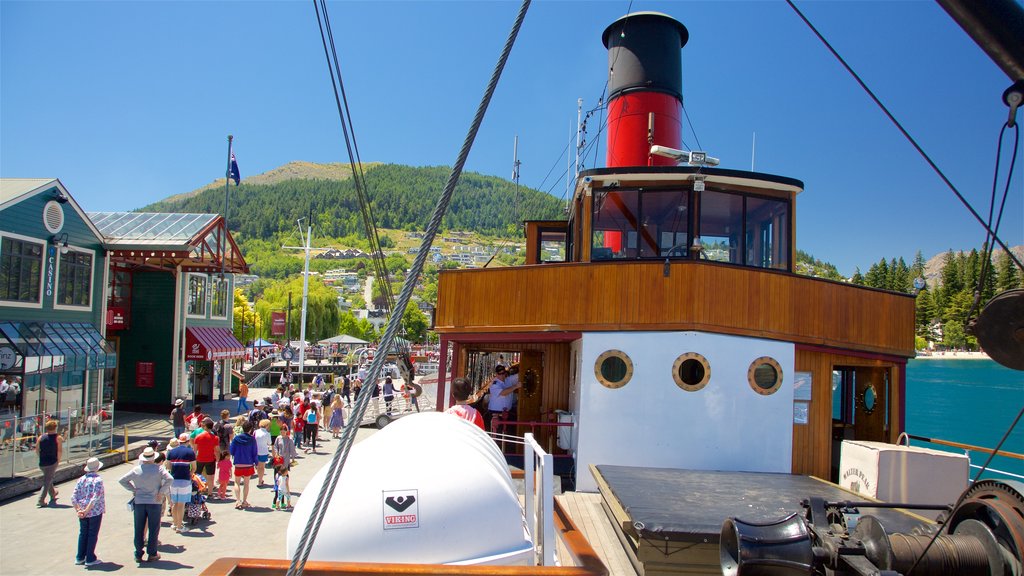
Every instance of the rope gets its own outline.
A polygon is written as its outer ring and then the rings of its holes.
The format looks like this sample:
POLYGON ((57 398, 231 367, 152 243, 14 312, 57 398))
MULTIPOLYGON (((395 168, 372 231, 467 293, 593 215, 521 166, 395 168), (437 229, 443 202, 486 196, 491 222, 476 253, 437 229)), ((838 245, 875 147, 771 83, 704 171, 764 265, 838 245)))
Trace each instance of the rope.
MULTIPOLYGON (((530 4, 531 0, 524 0, 491 77, 463 145, 430 221, 411 271, 407 276, 392 316, 400 319, 411 297, 416 280, 424 266, 432 243, 438 231, 475 138, 530 4)), ((357 403, 329 465, 326 482, 322 485, 312 511, 289 568, 287 576, 300 576, 311 551, 339 477, 361 421, 371 400, 371 394, 363 393, 357 403)), ((401 322, 389 322, 381 343, 381 348, 388 351, 400 326, 401 322)), ((378 354, 369 368, 369 381, 375 383, 386 358, 386 354, 378 354)))
POLYGON ((785 0, 788 4, 841 64, 902 134, 953 193, 970 213, 992 237, 1009 255, 1019 268, 1024 269, 1024 265, 1016 257, 1007 246, 992 230, 988 225, 923 149, 852 68, 795 5, 792 0, 785 0))

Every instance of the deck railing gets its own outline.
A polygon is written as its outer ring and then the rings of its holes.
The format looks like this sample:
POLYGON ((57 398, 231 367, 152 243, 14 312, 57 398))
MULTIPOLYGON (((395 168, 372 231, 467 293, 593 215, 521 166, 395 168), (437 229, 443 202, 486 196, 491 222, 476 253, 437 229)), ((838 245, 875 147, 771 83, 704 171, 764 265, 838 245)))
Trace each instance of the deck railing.
MULTIPOLYGON (((963 443, 902 433, 898 442, 902 444, 906 438, 906 445, 909 446, 909 440, 915 440, 963 450, 970 462, 970 456, 972 451, 1004 457, 1013 459, 1024 460, 1024 454, 1001 450, 996 451, 992 449, 963 443)), ((986 472, 1014 478, 1018 480, 1024 480, 1024 475, 990 467, 986 467, 986 472)), ((970 464, 970 468, 974 470, 981 470, 982 466, 970 464)))
POLYGON ((555 566, 555 538, 553 504, 553 458, 536 441, 532 433, 526 433, 524 437, 524 467, 525 471, 524 480, 525 511, 528 529, 533 540, 537 564, 543 566, 555 566))

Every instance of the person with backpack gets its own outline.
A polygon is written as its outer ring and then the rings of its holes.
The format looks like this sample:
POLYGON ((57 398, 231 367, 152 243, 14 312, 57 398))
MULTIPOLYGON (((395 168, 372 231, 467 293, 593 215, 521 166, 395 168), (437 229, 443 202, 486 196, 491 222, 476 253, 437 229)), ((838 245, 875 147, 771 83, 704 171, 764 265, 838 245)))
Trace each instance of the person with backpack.
POLYGON ((202 423, 207 416, 203 413, 200 405, 194 405, 193 412, 184 418, 186 428, 188 432, 193 432, 202 427, 202 423))
POLYGON ((264 402, 261 400, 256 400, 254 409, 249 414, 248 420, 252 426, 252 430, 258 429, 260 421, 268 418, 267 414, 263 409, 264 402))
POLYGON ((302 419, 304 426, 304 432, 306 444, 313 453, 316 453, 316 445, 318 429, 318 425, 320 421, 319 406, 316 401, 311 401, 308 405, 302 419))
POLYGON ((225 450, 229 448, 232 437, 233 439, 235 423, 231 418, 230 411, 225 409, 221 411, 220 415, 221 419, 214 425, 214 432, 217 436, 219 440, 219 447, 225 450))

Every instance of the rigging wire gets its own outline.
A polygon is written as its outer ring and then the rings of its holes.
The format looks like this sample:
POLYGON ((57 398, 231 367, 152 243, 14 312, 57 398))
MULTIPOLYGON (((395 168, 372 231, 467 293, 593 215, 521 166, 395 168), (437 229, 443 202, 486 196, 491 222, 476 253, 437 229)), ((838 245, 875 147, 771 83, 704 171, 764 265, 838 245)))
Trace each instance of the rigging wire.
POLYGON ((1024 265, 1010 250, 1007 246, 992 230, 961 193, 917 142, 837 51, 824 37, 802 12, 797 8, 792 0, 785 0, 788 4, 848 72, 916 150, 971 214, 985 229, 998 244, 1005 250, 1016 265, 1024 271, 1024 265))
MULTIPOLYGON (((423 238, 420 250, 406 279, 392 314, 401 317, 411 297, 415 282, 423 268, 432 243, 437 233, 482 121, 530 4, 532 0, 523 0, 514 24, 510 32, 470 127, 423 238)), ((362 394, 351 415, 349 422, 329 465, 328 470, 288 571, 288 576, 301 576, 344 465, 355 438, 355 434, 370 402, 371 394, 362 394)), ((401 322, 389 322, 380 346, 385 350, 389 349, 400 327, 401 322)), ((370 367, 368 377, 371 382, 375 382, 386 359, 387 354, 377 354, 370 367)), ((326 13, 326 2, 323 8, 326 13)))
MULTIPOLYGON (((1019 144, 1019 124, 1014 122, 1012 126, 1014 130, 1014 146, 1003 194, 996 220, 994 227, 992 225, 993 214, 995 207, 1003 142, 1007 129, 1011 127, 1008 120, 1000 131, 998 139, 996 157, 988 219, 988 223, 994 234, 998 233, 1013 176, 1019 144)), ((984 253, 982 261, 982 267, 976 288, 974 301, 970 310, 966 316, 966 322, 972 317, 980 304, 987 276, 991 270, 991 258, 994 250, 994 246, 991 240, 991 235, 987 233, 984 245, 984 253)))
MULTIPOLYGON (((985 222, 953 184, 937 166, 928 155, 852 68, 838 53, 808 19, 795 5, 792 0, 786 0, 787 3, 850 74, 924 159, 980 224, 986 229, 987 237, 1000 244, 1017 265, 1024 269, 1020 262, 999 238, 997 232, 1006 198, 1005 193, 994 230, 991 224, 992 213, 994 209, 996 185, 994 182, 989 221, 985 222)), ((995 455, 1000 449, 1024 414, 1024 408, 1022 408, 982 467, 975 476, 973 483, 985 472, 995 455)), ((937 530, 932 538, 907 572, 907 576, 911 575, 942 532, 937 530)), ((967 491, 963 491, 952 508, 956 510, 966 497, 967 491)), ((1007 181, 1007 193, 1012 179, 1012 166, 1007 181)), ((1001 130, 998 148, 1001 152, 1003 132, 1001 130)), ((995 178, 998 179, 998 167, 999 161, 997 156, 995 178)), ((979 295, 983 277, 979 281, 979 295)), ((989 254, 992 248, 990 245, 986 250, 989 254)), ((1014 152, 1015 157, 1017 148, 1015 143, 1014 152)))

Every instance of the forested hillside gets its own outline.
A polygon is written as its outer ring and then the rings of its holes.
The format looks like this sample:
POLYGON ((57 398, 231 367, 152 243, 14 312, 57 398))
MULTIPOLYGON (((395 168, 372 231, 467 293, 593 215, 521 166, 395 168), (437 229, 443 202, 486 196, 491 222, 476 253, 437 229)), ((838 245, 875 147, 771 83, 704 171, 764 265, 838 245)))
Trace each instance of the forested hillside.
MULTIPOLYGON (((242 183, 231 187, 229 229, 243 239, 269 240, 281 233, 290 233, 296 229, 296 221, 312 212, 319 234, 338 238, 353 234, 366 236, 353 180, 289 179, 271 184, 242 183)), ((555 219, 563 217, 562 203, 548 194, 520 186, 517 200, 514 184, 500 178, 473 173, 463 173, 443 224, 446 229, 472 231, 495 236, 512 236, 518 234, 517 224, 525 219, 555 219)), ((420 231, 425 228, 449 173, 448 167, 419 167, 386 164, 370 166, 366 172, 366 182, 377 227, 420 231)), ((189 196, 178 196, 144 207, 141 211, 219 213, 224 210, 224 188, 211 188, 189 196)))

